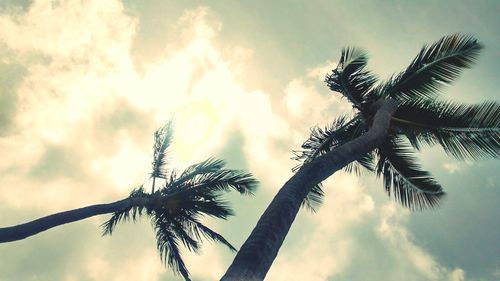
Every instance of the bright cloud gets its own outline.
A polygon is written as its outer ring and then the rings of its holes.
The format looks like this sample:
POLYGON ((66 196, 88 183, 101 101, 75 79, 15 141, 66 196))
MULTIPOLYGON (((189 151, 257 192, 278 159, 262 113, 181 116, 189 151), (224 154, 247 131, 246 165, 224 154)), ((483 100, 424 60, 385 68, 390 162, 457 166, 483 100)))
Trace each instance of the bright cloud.
POLYGON ((461 268, 448 269, 443 266, 424 249, 419 246, 414 240, 408 230, 404 227, 404 223, 408 216, 408 212, 401 213, 393 202, 383 207, 382 212, 381 221, 377 229, 378 233, 383 240, 390 245, 388 253, 396 257, 397 263, 395 267, 397 271, 401 271, 400 275, 409 280, 464 280, 465 276, 465 272, 461 268))
MULTIPOLYGON (((220 23, 207 22, 207 9, 203 8, 186 12, 178 21, 173 31, 182 34, 185 44, 165 54, 164 59, 148 67, 140 73, 135 69, 129 49, 136 30, 136 21, 123 13, 123 6, 113 1, 101 7, 99 1, 62 3, 58 5, 49 5, 43 1, 38 1, 19 19, 3 16, 1 20, 12 27, 0 34, 0 38, 12 49, 22 55, 34 52, 48 57, 48 62, 32 64, 18 92, 23 109, 15 118, 19 134, 11 136, 10 140, 5 142, 4 147, 21 142, 38 148, 26 150, 31 161, 43 152, 43 144, 57 144, 70 146, 68 153, 80 153, 88 162, 89 172, 99 177, 106 175, 112 185, 119 186, 118 190, 123 190, 128 182, 139 182, 150 152, 145 149, 151 143, 144 138, 129 140, 131 134, 150 135, 155 127, 173 117, 176 125, 176 137, 173 146, 174 163, 184 166, 207 157, 224 143, 229 131, 239 127, 248 138, 256 136, 264 143, 286 131, 283 121, 273 113, 267 94, 257 92, 247 93, 237 82, 212 40, 220 28, 220 23), (133 113, 153 120, 143 128, 123 126, 127 133, 113 134, 118 128, 111 126, 100 128, 101 120, 95 118, 106 113, 115 115, 117 103, 123 103, 133 113), (67 22, 62 29, 59 24, 42 19, 53 18, 59 20, 61 14, 67 22), (81 38, 82 34, 67 31, 84 29, 89 35, 86 41, 81 38), (110 135, 106 136, 96 130, 109 130, 110 135), (51 30, 53 37, 39 30, 51 30), (109 36, 114 32, 119 32, 121 36, 109 36), (72 43, 58 45, 59 40, 72 43), (26 36, 12 36, 20 32, 26 36)), ((263 144, 258 143, 250 153, 261 153, 263 144)), ((25 204, 32 204, 26 197, 25 204)), ((24 161, 18 165, 30 165, 24 161)), ((68 202, 68 206, 76 202, 68 202)))
POLYGON ((443 166, 446 171, 452 174, 456 172, 460 169, 460 167, 458 163, 444 163, 443 166))

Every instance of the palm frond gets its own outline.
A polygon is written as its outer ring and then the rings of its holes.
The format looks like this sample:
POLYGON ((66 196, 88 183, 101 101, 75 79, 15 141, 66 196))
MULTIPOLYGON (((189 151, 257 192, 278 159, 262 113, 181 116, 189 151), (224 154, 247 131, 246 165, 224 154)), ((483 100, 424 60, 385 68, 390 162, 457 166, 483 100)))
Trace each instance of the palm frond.
POLYGON ((473 105, 460 104, 448 101, 442 101, 426 99, 420 99, 402 103, 393 117, 393 123, 399 131, 407 136, 414 148, 418 149, 425 144, 429 145, 440 144, 447 153, 458 159, 477 159, 483 157, 500 157, 500 103, 493 101, 489 101, 473 105))
POLYGON ((367 61, 367 57, 365 52, 359 49, 353 48, 344 48, 341 53, 341 57, 337 66, 331 73, 326 76, 325 81, 330 89, 340 93, 350 101, 354 105, 359 108, 377 80, 375 76, 365 69, 367 61))
MULTIPOLYGON (((347 116, 341 116, 333 121, 332 124, 324 128, 316 127, 312 128, 309 139, 304 142, 300 151, 294 151, 295 155, 292 159, 303 162, 292 169, 294 172, 298 171, 303 164, 311 161, 315 158, 322 155, 343 144, 359 136, 365 132, 365 127, 361 117, 354 117, 349 122, 347 116)), ((324 194, 321 183, 313 188, 303 202, 303 206, 315 212, 322 203, 324 194)), ((362 166, 370 171, 374 171, 373 156, 371 152, 358 160, 353 162, 346 166, 345 171, 349 172, 360 173, 362 166)))
POLYGON ((375 156, 373 152, 369 152, 357 160, 352 162, 347 165, 344 169, 347 173, 351 173, 359 176, 360 175, 362 174, 363 168, 365 171, 374 172, 375 170, 375 156))
MULTIPOLYGON (((182 235, 177 236, 187 237, 186 241, 188 249, 192 251, 197 251, 199 243, 203 238, 213 241, 221 243, 227 246, 230 250, 235 251, 235 248, 222 236, 201 223, 198 218, 205 215, 221 218, 220 214, 225 213, 221 216, 224 219, 233 214, 231 209, 226 205, 218 203, 216 208, 223 209, 223 211, 214 211, 213 207, 208 211, 204 211, 207 209, 207 205, 200 208, 193 208, 188 204, 182 204, 182 207, 178 207, 177 210, 172 210, 171 208, 164 206, 162 210, 156 210, 154 217, 154 224, 156 224, 160 221, 173 227, 174 231, 182 235)), ((195 202, 195 205, 202 204, 207 201, 205 197, 195 202)))
POLYGON ((193 180, 194 177, 205 174, 215 173, 225 168, 225 162, 219 159, 209 158, 209 159, 192 165, 187 168, 179 175, 173 174, 170 179, 170 182, 178 186, 183 184, 188 181, 193 180))
POLYGON ((324 193, 322 184, 320 183, 312 188, 309 192, 304 200, 303 199, 302 206, 304 207, 308 210, 314 213, 316 213, 319 209, 323 203, 325 193, 324 193))
POLYGON ((188 223, 184 220, 180 221, 177 217, 172 219, 168 220, 171 229, 173 233, 183 244, 188 250, 198 254, 201 245, 200 244, 193 235, 194 235, 193 231, 189 228, 188 223))
POLYGON ((392 136, 378 149, 379 155, 379 159, 376 172, 378 176, 383 176, 385 189, 389 196, 393 196, 395 200, 404 206, 412 210, 420 210, 437 206, 444 193, 441 187, 434 178, 432 178, 428 172, 422 170, 418 164, 411 147, 402 139, 396 136, 392 136))
POLYGON ((181 210, 182 213, 186 213, 192 216, 205 215, 221 219, 226 219, 230 216, 234 215, 234 213, 228 202, 221 199, 221 195, 215 192, 211 191, 206 192, 202 192, 198 190, 189 190, 188 194, 183 194, 180 197, 178 193, 174 196, 174 200, 178 200, 177 205, 181 205, 186 209, 181 210))
MULTIPOLYGON (((344 141, 346 136, 353 130, 359 126, 359 122, 358 118, 354 118, 347 122, 348 117, 344 115, 337 118, 329 125, 324 128, 324 129, 318 126, 311 128, 311 132, 309 137, 302 145, 300 151, 294 151, 295 156, 292 159, 305 163, 307 163, 320 156, 330 151, 332 147, 335 147, 344 141)), ((303 165, 301 164, 293 168, 294 173, 303 165)))
POLYGON ((157 130, 154 135, 153 159, 151 177, 156 178, 167 178, 167 172, 165 168, 168 161, 167 156, 167 150, 170 145, 172 141, 173 135, 173 127, 172 120, 165 125, 157 130))
POLYGON ((223 244, 228 247, 231 251, 236 252, 236 248, 232 245, 221 235, 204 225, 196 219, 190 218, 186 218, 187 220, 188 221, 192 223, 194 227, 193 226, 194 231, 197 235, 198 239, 201 239, 201 236, 209 240, 223 244))
MULTIPOLYGON (((103 236, 112 234, 118 223, 127 221, 131 218, 135 221, 142 213, 146 206, 131 206, 118 211, 113 213, 110 219, 109 219, 101 225, 102 229, 102 234, 103 236)), ((138 188, 133 190, 129 196, 129 198, 145 197, 149 196, 144 191, 143 187, 141 186, 138 188)))
POLYGON ((111 217, 111 218, 101 225, 102 229, 102 234, 103 236, 107 235, 111 235, 113 232, 118 223, 126 221, 128 221, 130 217, 130 214, 131 208, 127 208, 119 212, 115 212, 111 217))
MULTIPOLYGON (((292 159, 306 163, 312 161, 313 159, 326 153, 337 147, 342 145, 366 132, 364 121, 361 117, 357 116, 348 121, 346 116, 341 116, 333 121, 331 125, 327 126, 323 129, 319 127, 312 127, 310 137, 303 144, 300 151, 294 151, 295 155, 292 159)), ((346 166, 345 171, 350 172, 358 173, 361 171, 360 167, 363 167, 370 171, 374 171, 373 158, 371 153, 364 156, 360 159, 346 166)), ((293 171, 296 171, 303 165, 301 164, 293 168, 293 171)))
POLYGON ((176 192, 176 190, 195 189, 202 189, 224 191, 235 190, 242 194, 253 194, 256 188, 258 183, 250 173, 238 170, 224 169, 225 164, 223 160, 209 159, 193 165, 189 167, 177 177, 177 172, 173 173, 166 185, 165 191, 171 193, 176 192))
POLYGON ((157 245, 162 261, 177 273, 182 275, 187 280, 189 280, 189 273, 179 251, 179 244, 181 243, 190 251, 197 253, 201 246, 201 240, 202 236, 213 241, 219 242, 233 249, 234 249, 222 236, 199 223, 198 217, 206 215, 224 219, 233 214, 228 204, 220 200, 221 193, 214 190, 206 190, 202 192, 198 189, 188 190, 169 195, 162 193, 160 188, 161 196, 157 204, 148 206, 151 210, 152 224, 156 232, 157 241, 157 245))
POLYGON ((389 97, 401 101, 405 101, 417 98, 427 98, 434 97, 442 85, 449 84, 455 80, 465 68, 469 68, 476 61, 482 46, 476 39, 470 36, 457 34, 453 34, 442 38, 428 47, 424 46, 420 52, 403 72, 394 76, 385 83, 375 89, 375 96, 385 98, 389 97))
POLYGON ((191 280, 189 277, 189 272, 182 258, 179 247, 179 238, 173 232, 170 228, 168 224, 163 221, 159 221, 154 224, 156 234, 157 248, 160 254, 161 261, 169 266, 173 270, 175 274, 179 274, 187 281, 191 280))

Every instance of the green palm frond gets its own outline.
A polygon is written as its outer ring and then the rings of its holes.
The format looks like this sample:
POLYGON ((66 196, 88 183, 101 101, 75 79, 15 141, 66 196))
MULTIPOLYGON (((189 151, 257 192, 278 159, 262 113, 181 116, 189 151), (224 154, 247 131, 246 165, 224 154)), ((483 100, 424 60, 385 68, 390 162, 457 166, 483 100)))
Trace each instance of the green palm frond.
POLYGON ((323 203, 325 194, 323 190, 323 187, 321 183, 316 185, 309 191, 309 192, 304 200, 303 199, 302 206, 304 207, 308 210, 314 213, 317 212, 323 203))
POLYGON ((186 221, 189 222, 192 226, 193 231, 198 239, 201 240, 202 236, 206 239, 226 245, 231 251, 236 252, 236 248, 232 245, 221 235, 204 225, 195 218, 186 218, 186 221))
MULTIPOLYGON (((102 235, 111 235, 118 223, 127 221, 131 219, 134 221, 141 215, 145 208, 145 206, 130 206, 125 208, 118 212, 113 213, 110 219, 101 225, 102 229, 102 235)), ((138 198, 140 197, 147 198, 149 195, 145 193, 143 187, 141 186, 138 188, 133 190, 129 196, 129 198, 138 198)))
POLYGON ((427 99, 420 99, 402 103, 392 120, 394 125, 401 133, 405 134, 414 148, 418 149, 424 144, 431 145, 440 144, 447 153, 458 159, 476 159, 487 156, 494 157, 500 157, 500 103, 493 101, 489 101, 473 105, 460 104, 448 101, 442 101, 427 99))
MULTIPOLYGON (((331 122, 333 123, 325 128, 316 127, 312 129, 309 139, 304 142, 301 151, 294 151, 295 155, 292 159, 307 163, 339 146, 359 136, 365 132, 365 127, 361 117, 355 117, 349 121, 346 116, 342 116, 331 122)), ((303 202, 303 206, 315 212, 322 203, 324 195, 321 184, 317 184, 310 192, 303 202)), ((373 154, 369 153, 357 161, 355 161, 346 166, 345 171, 356 173, 360 173, 362 166, 370 171, 374 170, 373 154)), ((303 164, 300 164, 293 168, 294 172, 298 171, 303 164)))
POLYGON ((420 210, 437 206, 444 193, 441 187, 434 178, 432 178, 428 172, 422 170, 418 164, 411 147, 401 138, 394 136, 388 139, 378 150, 379 154, 379 159, 376 171, 378 176, 383 176, 384 186, 389 196, 393 196, 397 202, 412 210, 420 210))
POLYGON ((224 168, 225 161, 210 158, 209 159, 191 166, 181 173, 173 172, 169 180, 166 185, 165 191, 171 193, 176 192, 176 190, 196 189, 201 190, 207 189, 211 190, 228 191, 232 188, 242 194, 253 194, 257 186, 257 181, 253 178, 251 174, 243 171, 227 169, 224 168))
POLYGON ((359 49, 353 48, 344 48, 341 53, 341 57, 337 66, 331 73, 326 76, 325 81, 330 89, 340 93, 350 101, 355 106, 359 108, 365 100, 370 91, 377 80, 375 76, 365 69, 367 61, 367 57, 365 52, 359 49))
POLYGON ((130 217, 131 208, 127 208, 119 212, 116 212, 111 216, 112 217, 100 226, 103 228, 102 234, 103 236, 112 234, 117 224, 121 222, 128 221, 130 217))
POLYGON ((182 275, 187 280, 189 280, 189 273, 179 252, 179 242, 190 251, 198 252, 201 245, 202 238, 221 243, 234 250, 233 246, 219 234, 200 223, 198 218, 206 215, 224 219, 233 214, 231 208, 224 201, 220 200, 221 192, 217 190, 203 189, 195 188, 197 189, 187 189, 186 192, 178 192, 168 195, 160 190, 162 197, 157 205, 153 206, 152 217, 152 223, 156 232, 158 250, 163 261, 177 273, 182 275))
POLYGON ((162 188, 158 193, 152 194, 145 193, 140 189, 134 191, 130 196, 143 196, 148 198, 150 203, 146 205, 138 207, 129 207, 114 213, 110 219, 102 225, 103 229, 103 235, 112 234, 117 224, 131 219, 135 220, 139 215, 146 214, 151 217, 156 234, 158 250, 162 261, 172 269, 175 273, 183 276, 185 280, 189 280, 189 273, 185 264, 180 254, 180 243, 190 251, 197 253, 200 249, 202 237, 212 241, 222 243, 234 252, 235 249, 224 237, 200 223, 198 218, 205 215, 225 219, 234 214, 227 202, 221 200, 222 191, 218 189, 201 188, 187 189, 183 192, 178 190, 174 194, 170 194, 162 188))
POLYGON ((178 192, 167 197, 169 198, 164 203, 169 206, 169 212, 179 215, 183 215, 184 213, 195 216, 200 215, 200 214, 222 219, 226 219, 234 214, 228 202, 221 199, 222 194, 217 191, 208 191, 200 189, 194 189, 183 192, 178 192), (182 206, 182 209, 177 208, 176 206, 182 206))
POLYGON ((427 98, 434 97, 438 92, 440 85, 449 84, 457 78, 464 68, 468 68, 475 62, 482 47, 473 37, 459 34, 454 34, 442 38, 438 41, 428 47, 424 46, 420 52, 411 63, 406 70, 390 79, 375 90, 375 95, 384 98, 393 98, 400 101, 405 101, 417 98, 427 98))
POLYGON ((162 213, 153 217, 152 225, 153 223, 156 233, 157 241, 157 245, 162 261, 174 270, 174 273, 182 275, 185 280, 189 280, 189 272, 181 256, 179 247, 180 241, 189 251, 198 252, 201 245, 199 241, 203 238, 226 245, 232 252, 237 250, 222 236, 201 223, 198 219, 192 217, 186 214, 171 216, 166 213, 162 213))
POLYGON ((196 238, 195 235, 189 227, 187 226, 185 221, 179 221, 179 218, 172 218, 168 220, 173 234, 178 238, 189 251, 196 253, 198 253, 200 248, 201 244, 196 238))
POLYGON ((162 262, 167 265, 173 270, 175 274, 180 274, 186 281, 190 281, 189 272, 183 259, 182 258, 179 247, 179 239, 171 229, 169 224, 162 221, 157 221, 153 223, 156 233, 157 248, 159 252, 162 262))
POLYGON ((154 138, 153 157, 151 177, 154 179, 157 178, 161 178, 165 179, 167 176, 167 171, 165 167, 167 163, 167 150, 170 145, 172 141, 173 135, 173 127, 172 120, 165 125, 157 130, 154 134, 154 138))
POLYGON ((197 176, 205 174, 215 173, 223 169, 225 165, 224 161, 219 159, 209 158, 209 159, 192 165, 188 167, 178 176, 176 171, 172 173, 170 179, 171 186, 178 186, 182 185, 187 182, 194 179, 197 176))
POLYGON ((347 165, 344 169, 347 173, 352 173, 356 175, 361 175, 363 170, 365 171, 374 172, 375 170, 375 156, 373 152, 369 152, 357 160, 352 162, 347 165))
MULTIPOLYGON (((313 159, 326 153, 337 147, 342 145, 366 132, 365 122, 361 117, 356 116, 350 120, 345 116, 341 116, 333 121, 330 125, 324 128, 316 127, 312 128, 310 136, 303 144, 300 151, 294 151, 295 156, 292 159, 306 163, 312 161, 313 159)), ((354 162, 346 167, 346 171, 351 172, 358 173, 361 171, 360 167, 363 167, 370 171, 374 171, 373 158, 372 154, 368 154, 359 160, 354 162)), ((301 164, 293 168, 293 171, 296 171, 303 165, 301 164)))

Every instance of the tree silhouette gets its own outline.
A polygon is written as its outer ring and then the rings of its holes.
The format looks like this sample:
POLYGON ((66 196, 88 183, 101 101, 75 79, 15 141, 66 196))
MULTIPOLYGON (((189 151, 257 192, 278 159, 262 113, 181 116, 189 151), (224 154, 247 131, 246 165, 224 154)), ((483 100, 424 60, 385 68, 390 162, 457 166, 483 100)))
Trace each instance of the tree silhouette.
POLYGON ((188 271, 180 253, 181 244, 190 251, 196 252, 200 249, 202 238, 223 244, 233 251, 237 251, 224 237, 204 225, 201 221, 203 216, 225 219, 233 214, 230 204, 222 199, 222 195, 232 189, 246 195, 252 194, 258 184, 251 174, 236 170, 226 169, 224 161, 211 158, 199 163, 190 166, 182 171, 168 168, 167 151, 172 140, 172 124, 169 123, 156 131, 154 137, 154 149, 151 176, 153 180, 150 193, 146 192, 142 185, 131 192, 127 198, 112 203, 95 205, 54 214, 29 222, 15 226, 0 228, 0 243, 9 242, 23 239, 54 227, 102 214, 112 213, 111 218, 102 225, 104 235, 112 235, 118 223, 129 220, 135 220, 144 216, 149 217, 156 233, 157 247, 162 261, 172 269, 176 274, 180 274, 186 280, 190 280, 188 271), (162 183, 159 189, 154 189, 158 178, 162 183))
POLYGON ((322 201, 324 195, 321 182, 340 169, 357 173, 363 167, 383 178, 383 184, 387 193, 403 206, 413 210, 420 210, 437 206, 444 194, 441 186, 429 173, 421 168, 417 161, 414 150, 420 150, 423 146, 439 144, 450 155, 458 159, 476 159, 486 156, 498 158, 500 154, 500 103, 493 101, 472 105, 467 105, 438 99, 441 86, 449 84, 457 78, 463 69, 470 67, 476 59, 482 46, 473 37, 455 34, 442 38, 434 44, 424 47, 404 71, 377 85, 377 78, 365 68, 367 61, 366 53, 356 48, 346 48, 342 52, 338 66, 326 76, 325 81, 330 89, 343 95, 352 105, 355 112, 352 117, 342 115, 325 128, 314 127, 309 138, 294 156, 303 163, 294 169, 295 173, 278 192, 237 254, 222 280, 263 280, 276 256, 301 205, 315 210, 322 201))

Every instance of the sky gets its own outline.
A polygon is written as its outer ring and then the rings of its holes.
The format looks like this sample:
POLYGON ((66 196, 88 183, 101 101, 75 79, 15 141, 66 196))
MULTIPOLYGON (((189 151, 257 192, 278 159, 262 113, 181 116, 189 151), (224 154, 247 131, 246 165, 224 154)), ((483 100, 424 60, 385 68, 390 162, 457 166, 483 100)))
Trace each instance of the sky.
MULTIPOLYGON (((239 248, 274 195, 292 174, 291 170, 297 163, 290 159, 307 137, 311 126, 324 125, 352 108, 336 93, 329 91, 323 81, 325 74, 336 66, 342 46, 358 46, 369 53, 368 67, 383 80, 404 68, 424 45, 456 32, 473 35, 485 45, 477 64, 443 92, 443 98, 472 103, 498 99, 498 82, 500 58, 500 1, 485 1, 244 1, 78 0, 58 1, 0 0, 0 156, 0 226, 10 226, 56 212, 99 203, 113 202, 127 196, 132 189, 148 181, 154 130, 173 118, 176 129, 170 155, 172 166, 181 168, 213 156, 226 160, 229 168, 249 170, 261 183, 254 197, 228 195, 237 215, 226 221, 205 221, 239 248)), ((449 157, 437 146, 420 152, 422 165, 434 175, 448 194, 439 208, 420 212, 411 212, 396 204, 384 194, 382 183, 372 175, 357 176, 339 172, 325 181, 326 201, 316 214, 302 209, 265 280, 392 280, 487 281, 500 279, 500 193, 499 160, 488 159, 472 162, 461 162, 449 157)), ((153 232, 147 220, 120 225, 112 236, 101 237, 100 225, 109 217, 104 215, 52 229, 24 240, 0 245, 0 281, 182 280, 163 266, 157 252, 153 232)), ((201 255, 183 253, 194 280, 218 280, 235 256, 222 246, 204 243, 201 255)))

